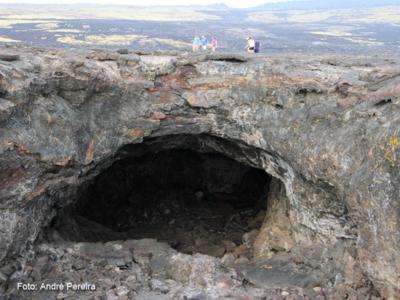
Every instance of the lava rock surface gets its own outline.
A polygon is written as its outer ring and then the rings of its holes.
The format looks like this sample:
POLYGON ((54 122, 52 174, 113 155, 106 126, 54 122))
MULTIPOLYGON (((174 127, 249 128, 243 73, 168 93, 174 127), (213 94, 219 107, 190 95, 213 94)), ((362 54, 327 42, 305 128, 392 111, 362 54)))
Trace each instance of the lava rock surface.
MULTIPOLYGON (((126 277, 114 287, 109 283, 100 284, 117 295, 125 295, 125 288, 135 292, 136 297, 152 298, 142 294, 157 291, 186 299, 219 299, 221 283, 234 293, 247 289, 255 300, 268 294, 265 290, 258 290, 257 284, 267 278, 276 278, 260 271, 259 261, 275 259, 270 265, 274 269, 280 258, 284 262, 281 272, 300 266, 305 275, 294 276, 297 287, 304 285, 314 293, 324 293, 325 297, 335 299, 348 297, 398 299, 400 282, 400 203, 399 199, 400 175, 399 169, 400 141, 400 65, 397 58, 334 56, 309 57, 304 55, 266 56, 236 56, 220 54, 214 56, 122 54, 104 50, 49 50, 20 47, 2 47, 0 51, 4 58, 14 54, 18 59, 0 60, 0 279, 2 293, 15 293, 14 279, 29 276, 39 265, 44 267, 33 280, 49 274, 47 259, 58 259, 59 274, 64 274, 64 263, 74 262, 68 255, 81 255, 80 245, 47 245, 36 242, 43 228, 49 225, 59 210, 76 201, 82 188, 122 156, 131 155, 124 148, 156 139, 163 151, 192 145, 196 151, 211 151, 223 154, 235 160, 264 170, 279 182, 269 204, 264 222, 254 242, 254 261, 250 262, 258 268, 242 267, 242 278, 231 270, 223 270, 219 259, 198 254, 191 256, 167 248, 165 256, 170 270, 180 266, 177 272, 159 277, 145 270, 150 262, 142 263, 127 250, 127 266, 116 263, 116 267, 130 268, 135 287, 128 285, 126 277)), ((105 258, 107 263, 98 265, 92 274, 88 265, 84 265, 92 275, 111 263, 105 258)), ((100 244, 99 256, 106 255, 107 244, 100 244)), ((88 276, 77 271, 76 280, 88 276)), ((276 291, 283 297, 291 291, 276 291)))

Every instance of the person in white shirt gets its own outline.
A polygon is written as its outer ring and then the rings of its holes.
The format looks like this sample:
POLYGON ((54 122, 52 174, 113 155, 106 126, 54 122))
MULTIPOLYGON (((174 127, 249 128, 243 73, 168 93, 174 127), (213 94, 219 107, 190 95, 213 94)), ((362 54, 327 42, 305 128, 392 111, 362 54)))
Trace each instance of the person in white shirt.
POLYGON ((255 41, 253 37, 249 36, 247 39, 247 51, 251 53, 254 53, 255 51, 255 41))

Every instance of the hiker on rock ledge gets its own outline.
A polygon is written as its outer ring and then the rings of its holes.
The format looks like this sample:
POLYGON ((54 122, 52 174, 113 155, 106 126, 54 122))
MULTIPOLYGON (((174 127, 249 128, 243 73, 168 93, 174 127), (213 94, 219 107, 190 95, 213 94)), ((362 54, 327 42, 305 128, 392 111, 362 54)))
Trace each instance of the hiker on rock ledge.
POLYGON ((255 53, 255 41, 253 37, 249 36, 247 39, 247 51, 250 53, 255 53))
POLYGON ((199 36, 200 35, 196 34, 195 33, 192 45, 192 50, 193 52, 197 52, 199 50, 201 41, 199 36))
POLYGON ((203 50, 207 50, 208 44, 208 38, 204 35, 202 35, 201 40, 202 51, 203 50))
POLYGON ((211 47, 213 52, 215 52, 217 47, 218 47, 218 41, 216 37, 214 35, 211 40, 211 47))

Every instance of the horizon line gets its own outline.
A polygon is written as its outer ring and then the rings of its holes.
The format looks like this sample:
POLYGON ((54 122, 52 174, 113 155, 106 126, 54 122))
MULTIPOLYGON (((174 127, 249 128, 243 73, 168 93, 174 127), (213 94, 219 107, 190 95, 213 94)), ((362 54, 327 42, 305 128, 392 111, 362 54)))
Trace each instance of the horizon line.
MULTIPOLYGON (((230 9, 240 9, 253 8, 264 5, 269 4, 283 3, 292 2, 296 2, 300 0, 266 0, 258 4, 246 6, 231 6, 223 1, 217 1, 213 3, 205 4, 198 3, 186 4, 143 4, 123 3, 116 1, 116 3, 104 3, 103 0, 100 4, 89 0, 89 2, 85 1, 72 2, 67 0, 59 1, 56 3, 51 2, 51 0, 47 1, 46 0, 38 2, 27 2, 22 0, 17 2, 13 1, 8 1, 4 2, 0 0, 0 5, 15 6, 25 5, 40 6, 44 5, 61 6, 87 5, 110 6, 118 6, 141 7, 189 7, 196 6, 205 7, 216 6, 220 5, 230 9)), ((309 0, 301 0, 304 1, 311 1, 309 0)))

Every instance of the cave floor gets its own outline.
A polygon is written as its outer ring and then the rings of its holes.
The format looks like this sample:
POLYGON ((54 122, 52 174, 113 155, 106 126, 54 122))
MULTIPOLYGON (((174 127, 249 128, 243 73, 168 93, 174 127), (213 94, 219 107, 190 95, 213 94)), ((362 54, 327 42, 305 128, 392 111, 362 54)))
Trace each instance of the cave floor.
POLYGON ((266 210, 250 209, 243 210, 237 209, 225 202, 202 201, 194 199, 191 201, 178 202, 173 200, 160 202, 150 211, 143 211, 140 218, 124 220, 122 228, 119 224, 113 228, 106 227, 96 222, 81 216, 76 216, 68 220, 63 219, 63 226, 59 227, 57 231, 49 231, 45 239, 55 241, 62 241, 64 237, 71 236, 71 227, 75 227, 80 240, 89 242, 132 239, 153 238, 163 242, 167 242, 171 247, 183 253, 189 254, 200 253, 220 257, 227 253, 234 253, 235 257, 244 260, 252 258, 251 247, 246 247, 254 242, 265 216, 266 210))
POLYGON ((232 262, 225 255, 222 259, 198 253, 191 255, 178 252, 167 244, 153 239, 134 240, 90 243, 63 242, 47 244, 38 244, 35 249, 35 260, 29 264, 10 281, 8 293, 20 299, 97 299, 112 300, 133 299, 152 300, 185 299, 189 300, 214 299, 324 299, 324 292, 318 285, 317 276, 306 272, 293 263, 292 258, 286 253, 275 254, 274 258, 232 262), (83 284, 84 291, 79 291, 65 288, 61 290, 40 290, 41 283, 69 283, 83 284), (16 291, 17 282, 27 282, 39 285, 35 291, 16 291), (90 284, 94 284, 96 289, 90 291, 90 284))

